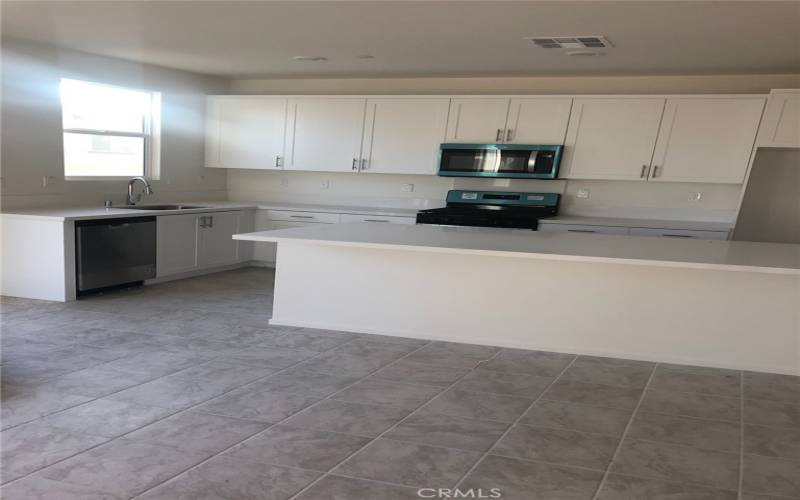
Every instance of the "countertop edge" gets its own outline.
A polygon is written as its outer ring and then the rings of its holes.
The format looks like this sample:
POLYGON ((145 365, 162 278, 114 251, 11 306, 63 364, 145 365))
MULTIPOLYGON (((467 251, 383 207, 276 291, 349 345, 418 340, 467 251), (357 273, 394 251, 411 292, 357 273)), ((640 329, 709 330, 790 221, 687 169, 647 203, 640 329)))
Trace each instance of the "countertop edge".
POLYGON ((594 256, 502 250, 495 250, 418 245, 408 245, 393 243, 380 243, 337 241, 303 238, 256 236, 249 236, 245 234, 235 234, 232 239, 244 241, 267 242, 295 242, 327 246, 358 248, 387 249, 490 256, 583 262, 618 264, 709 270, 715 270, 796 276, 800 276, 800 269, 765 266, 761 266, 691 262, 676 260, 594 256))

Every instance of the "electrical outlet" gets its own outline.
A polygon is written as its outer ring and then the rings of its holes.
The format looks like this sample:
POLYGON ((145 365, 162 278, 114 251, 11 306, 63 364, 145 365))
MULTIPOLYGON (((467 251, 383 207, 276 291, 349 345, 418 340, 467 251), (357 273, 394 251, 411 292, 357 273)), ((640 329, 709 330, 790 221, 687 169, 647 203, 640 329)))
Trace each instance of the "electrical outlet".
POLYGON ((205 176, 200 175, 196 177, 196 184, 198 185, 202 184, 205 180, 205 176))
POLYGON ((324 179, 326 180, 321 181, 320 185, 321 189, 325 190, 330 189, 330 187, 331 183, 329 179, 324 179))
POLYGON ((407 183, 402 185, 401 190, 404 192, 413 192, 414 190, 414 184, 410 183, 407 183))
POLYGON ((46 188, 48 187, 50 183, 54 178, 53 176, 44 175, 43 177, 42 175, 42 188, 46 188))
POLYGON ((283 187, 289 187, 289 179, 285 177, 284 177, 280 179, 280 186, 283 187))
POLYGON ((586 188, 580 188, 577 193, 575 197, 582 199, 589 199, 590 197, 590 189, 586 188))
POLYGON ((704 193, 700 192, 692 192, 688 197, 688 201, 693 202, 697 202, 701 200, 704 193))

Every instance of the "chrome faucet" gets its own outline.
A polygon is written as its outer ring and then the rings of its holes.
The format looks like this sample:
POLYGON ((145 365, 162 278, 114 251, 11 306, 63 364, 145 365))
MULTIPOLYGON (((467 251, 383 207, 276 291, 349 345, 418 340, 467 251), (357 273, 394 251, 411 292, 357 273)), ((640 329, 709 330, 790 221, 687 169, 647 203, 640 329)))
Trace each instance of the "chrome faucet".
POLYGON ((140 200, 142 195, 140 193, 134 200, 133 191, 133 187, 136 181, 141 181, 144 186, 144 193, 151 196, 154 192, 149 182, 146 178, 141 176, 131 178, 128 182, 127 188, 127 192, 126 205, 135 205, 136 202, 140 200))

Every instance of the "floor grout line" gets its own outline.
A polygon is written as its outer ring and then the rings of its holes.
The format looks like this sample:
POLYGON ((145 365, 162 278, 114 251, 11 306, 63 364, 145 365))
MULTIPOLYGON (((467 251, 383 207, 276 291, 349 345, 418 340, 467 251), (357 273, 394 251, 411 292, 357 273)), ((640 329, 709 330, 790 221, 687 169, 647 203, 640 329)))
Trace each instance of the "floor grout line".
POLYGON ((460 485, 485 459, 495 448, 499 442, 507 436, 511 431, 524 417, 536 403, 543 399, 544 394, 556 383, 577 360, 579 356, 575 354, 573 358, 559 373, 524 410, 520 414, 495 441, 463 475, 455 482, 454 489, 457 489, 460 485))
MULTIPOLYGON (((84 453, 126 436, 147 426, 152 425, 182 413, 190 411, 203 404, 241 388, 257 382, 260 382, 268 378, 293 368, 300 363, 304 362, 326 353, 331 350, 354 341, 358 339, 352 339, 324 351, 322 351, 311 357, 300 360, 293 364, 279 370, 240 385, 229 390, 197 403, 189 407, 175 411, 161 418, 143 425, 137 428, 76 453, 30 472, 1 485, 6 486, 21 480, 34 474, 84 453)), ((182 371, 219 359, 219 356, 217 356, 166 375, 129 387, 120 390, 98 398, 93 399, 72 407, 40 417, 25 423, 31 423, 37 420, 42 419, 85 404, 91 403, 126 390, 173 375, 182 371)), ((255 434, 256 435, 271 427, 270 426, 255 434)), ((171 410, 173 408, 163 408, 171 410)), ((123 401, 121 400, 112 400, 113 401, 123 401)), ((153 406, 151 405, 141 405, 144 406, 153 406)), ((249 436, 247 439, 254 436, 249 436)))
MULTIPOLYGON (((285 422, 296 415, 322 403, 328 400, 333 396, 352 387, 377 372, 413 354, 422 349, 432 342, 428 341, 423 345, 409 352, 397 359, 384 366, 378 368, 372 372, 354 381, 354 382, 308 406, 272 424, 253 435, 241 440, 200 462, 141 492, 136 494, 131 498, 137 498, 158 487, 165 484, 221 455, 233 448, 240 445, 285 422)), ((318 354, 326 353, 350 343, 360 340, 363 337, 357 337, 318 354)), ((317 482, 322 478, 326 476, 326 472, 306 487, 308 487, 317 482)), ((375 440, 372 438, 365 446, 375 440)), ((301 360, 298 364, 309 360, 301 360)), ((353 454, 349 454, 345 459, 349 458, 353 454)), ((278 463, 272 465, 281 466, 278 463)), ((286 369, 295 367, 296 366, 294 365, 286 369)), ((360 451, 363 447, 354 452, 360 451)))
MULTIPOLYGON (((351 453, 338 462, 316 480, 306 486, 288 499, 286 500, 295 500, 306 491, 310 489, 317 483, 329 475, 343 463, 351 458, 399 426, 418 412, 430 404, 452 388, 483 363, 490 361, 505 349, 500 348, 486 360, 481 360, 471 369, 456 379, 450 384, 442 389, 434 396, 425 402, 421 404, 407 415, 363 445, 363 446, 351 453)), ((432 341, 427 344, 428 346, 434 342, 432 341)), ((409 485, 399 485, 403 487, 409 485)), ((419 443, 413 443, 419 445, 419 443)))
POLYGON ((652 369, 650 375, 634 408, 612 456, 599 483, 593 496, 593 500, 598 500, 602 490, 613 466, 622 448, 628 433, 645 397, 655 375, 656 371, 659 367, 659 363, 656 363, 652 369))

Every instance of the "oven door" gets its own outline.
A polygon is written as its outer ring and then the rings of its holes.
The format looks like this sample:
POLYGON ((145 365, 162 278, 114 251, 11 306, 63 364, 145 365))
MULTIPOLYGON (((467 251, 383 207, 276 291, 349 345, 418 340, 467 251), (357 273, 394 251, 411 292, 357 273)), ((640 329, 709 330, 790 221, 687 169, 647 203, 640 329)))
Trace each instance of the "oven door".
POLYGON ((440 149, 439 176, 514 178, 555 179, 558 174, 562 146, 495 145, 455 144, 443 144, 440 149))

